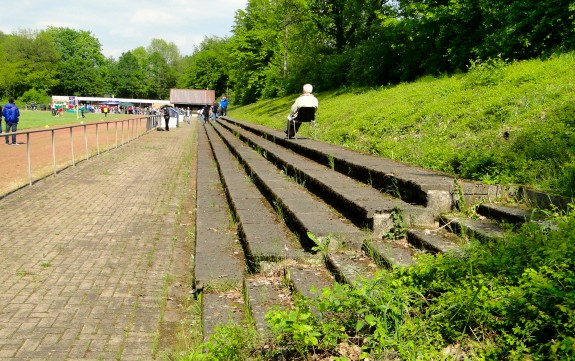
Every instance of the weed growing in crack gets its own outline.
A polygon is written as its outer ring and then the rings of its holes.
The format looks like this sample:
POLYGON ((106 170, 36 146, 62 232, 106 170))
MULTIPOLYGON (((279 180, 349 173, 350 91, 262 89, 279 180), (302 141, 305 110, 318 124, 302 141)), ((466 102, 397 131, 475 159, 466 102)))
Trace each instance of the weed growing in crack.
POLYGON ((331 169, 334 170, 335 170, 335 159, 333 155, 329 154, 327 156, 328 160, 328 164, 331 169))
POLYGON ((394 208, 390 215, 392 222, 392 226, 390 230, 382 237, 385 239, 391 240, 395 240, 404 239, 407 235, 407 231, 408 229, 404 217, 403 213, 399 208, 394 208))

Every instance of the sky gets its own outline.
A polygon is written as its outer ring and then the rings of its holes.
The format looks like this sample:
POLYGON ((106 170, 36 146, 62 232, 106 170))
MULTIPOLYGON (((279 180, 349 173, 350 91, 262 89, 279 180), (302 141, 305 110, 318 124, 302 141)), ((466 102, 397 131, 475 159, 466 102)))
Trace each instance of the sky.
POLYGON ((204 38, 213 36, 224 37, 230 36, 237 10, 246 8, 248 0, 75 0, 17 0, 11 2, 0 11, 0 30, 7 35, 19 30, 44 30, 49 26, 62 27, 91 32, 92 36, 100 41, 103 55, 117 59, 124 53, 140 46, 147 47, 153 38, 176 44, 182 55, 191 55, 195 46, 200 44, 204 38))

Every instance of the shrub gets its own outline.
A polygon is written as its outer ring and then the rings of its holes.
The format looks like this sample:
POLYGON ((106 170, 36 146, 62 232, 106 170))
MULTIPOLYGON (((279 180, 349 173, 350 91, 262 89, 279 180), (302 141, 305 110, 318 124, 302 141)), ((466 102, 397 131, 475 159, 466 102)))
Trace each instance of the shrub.
POLYGON ((324 289, 316 302, 304 301, 291 310, 281 310, 270 313, 268 317, 282 348, 290 348, 300 356, 307 354, 342 356, 339 345, 353 343, 362 350, 362 356, 377 359, 395 357, 403 359, 442 358, 448 352, 473 359, 529 360, 570 359, 575 355, 573 334, 575 334, 575 251, 571 245, 575 240, 575 214, 557 215, 558 230, 550 232, 536 224, 526 224, 517 235, 508 237, 505 241, 470 245, 465 257, 453 255, 423 256, 416 266, 383 273, 355 288, 344 285, 336 285, 331 289, 324 289), (309 310, 312 306, 319 311, 316 319, 309 310))

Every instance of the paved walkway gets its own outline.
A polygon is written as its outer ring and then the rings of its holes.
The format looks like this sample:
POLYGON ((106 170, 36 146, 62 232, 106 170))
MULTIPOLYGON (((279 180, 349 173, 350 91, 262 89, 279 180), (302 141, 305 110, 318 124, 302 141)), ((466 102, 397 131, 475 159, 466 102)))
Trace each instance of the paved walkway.
POLYGON ((180 201, 182 182, 185 177, 188 155, 193 143, 194 126, 184 125, 180 128, 165 132, 153 132, 118 149, 81 163, 75 167, 16 192, 0 200, 0 360, 151 360, 158 341, 158 328, 166 290, 165 281, 172 272, 176 230, 176 211, 180 201))

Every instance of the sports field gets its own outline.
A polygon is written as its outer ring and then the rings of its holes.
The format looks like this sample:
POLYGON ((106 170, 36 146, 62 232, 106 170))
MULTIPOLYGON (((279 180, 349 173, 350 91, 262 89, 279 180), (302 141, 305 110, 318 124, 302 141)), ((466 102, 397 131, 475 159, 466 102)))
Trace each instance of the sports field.
MULTIPOLYGON (((53 116, 50 111, 31 110, 27 110, 20 108, 20 120, 18 124, 18 130, 26 130, 47 127, 52 127, 64 125, 78 124, 83 121, 86 122, 91 122, 99 120, 107 120, 124 119, 132 117, 134 115, 122 114, 108 114, 106 118, 103 113, 91 113, 85 112, 85 116, 84 120, 78 112, 78 116, 75 112, 64 112, 62 116, 53 116)), ((2 119, 2 123, 3 131, 5 131, 4 119, 2 119)))
POLYGON ((39 111, 23 110, 18 125, 18 132, 34 130, 29 134, 16 134, 17 145, 5 145, 5 125, 2 121, 3 132, 0 136, 0 197, 30 183, 30 173, 33 182, 77 162, 88 159, 108 149, 117 147, 139 136, 146 132, 146 118, 142 115, 124 115, 108 114, 107 118, 100 113, 85 114, 87 117, 77 119, 75 113, 67 113, 61 117, 53 117, 49 111, 39 111))

